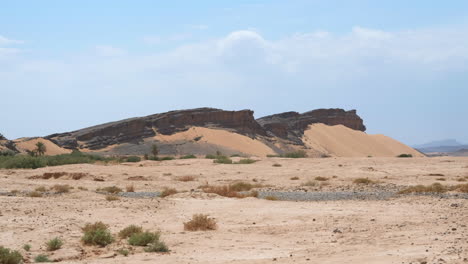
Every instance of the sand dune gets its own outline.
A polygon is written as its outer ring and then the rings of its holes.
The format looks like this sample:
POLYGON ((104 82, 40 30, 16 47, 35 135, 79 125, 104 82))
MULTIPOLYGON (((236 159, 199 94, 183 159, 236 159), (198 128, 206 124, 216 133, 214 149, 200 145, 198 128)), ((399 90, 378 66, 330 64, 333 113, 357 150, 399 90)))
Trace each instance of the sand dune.
POLYGON ((46 148, 46 155, 57 155, 62 154, 69 153, 72 151, 60 147, 55 144, 49 140, 42 138, 21 138, 14 141, 18 150, 26 152, 27 151, 31 151, 35 149, 38 142, 41 142, 45 144, 46 148))
POLYGON ((320 153, 343 157, 364 157, 368 156, 381 157, 393 157, 403 153, 407 154, 411 154, 416 157, 424 156, 422 154, 412 148, 384 135, 369 135, 361 131, 353 130, 342 125, 330 126, 322 124, 313 124, 304 132, 303 140, 307 147, 320 153))
POLYGON ((239 152, 256 156, 265 156, 269 154, 276 154, 273 150, 261 141, 247 137, 247 136, 224 130, 201 127, 191 127, 189 130, 171 135, 163 135, 158 133, 155 139, 159 141, 169 142, 180 141, 192 141, 197 138, 201 137, 196 143, 202 144, 207 143, 216 145, 238 151, 239 152))

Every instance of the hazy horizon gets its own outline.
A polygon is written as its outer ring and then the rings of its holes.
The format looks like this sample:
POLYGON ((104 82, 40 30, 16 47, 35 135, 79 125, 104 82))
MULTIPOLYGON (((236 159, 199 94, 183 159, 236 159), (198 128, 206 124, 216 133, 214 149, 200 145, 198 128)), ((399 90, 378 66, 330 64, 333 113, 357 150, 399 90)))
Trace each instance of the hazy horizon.
POLYGON ((238 1, 234 2, 204 1, 193 2, 175 1, 156 4, 152 1, 140 1, 136 4, 124 1, 81 1, 76 3, 56 1, 22 1, 3 3, 0 12, 0 89, 2 110, 0 114, 0 132, 9 138, 40 136, 70 131, 117 120, 175 110, 202 107, 211 107, 229 110, 252 109, 256 118, 286 111, 304 112, 319 108, 355 109, 364 121, 368 134, 384 134, 410 145, 445 139, 455 139, 462 143, 468 143, 468 122, 463 122, 468 114, 468 1, 439 2, 415 1, 389 1, 384 3, 373 1, 294 1, 238 1))

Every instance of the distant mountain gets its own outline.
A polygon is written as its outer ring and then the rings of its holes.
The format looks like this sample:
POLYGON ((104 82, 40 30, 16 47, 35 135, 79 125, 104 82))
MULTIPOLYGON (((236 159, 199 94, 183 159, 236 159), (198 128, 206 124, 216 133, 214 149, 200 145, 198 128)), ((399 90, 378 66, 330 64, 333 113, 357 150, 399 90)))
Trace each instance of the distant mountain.
POLYGON ((413 146, 415 148, 424 153, 439 153, 447 155, 452 155, 450 154, 464 149, 468 149, 468 145, 465 145, 461 143, 454 139, 447 139, 443 140, 435 141, 419 145, 413 146))

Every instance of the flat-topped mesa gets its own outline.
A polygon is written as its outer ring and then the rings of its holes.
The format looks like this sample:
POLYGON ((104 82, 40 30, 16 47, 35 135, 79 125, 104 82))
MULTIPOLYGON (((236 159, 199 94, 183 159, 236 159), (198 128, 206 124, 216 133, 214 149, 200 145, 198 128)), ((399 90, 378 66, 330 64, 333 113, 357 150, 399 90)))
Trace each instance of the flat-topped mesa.
POLYGON ((128 119, 104 124, 75 131, 67 133, 49 135, 47 138, 62 147, 70 149, 85 149, 96 150, 101 149, 111 145, 130 142, 135 143, 141 142, 145 138, 156 136, 156 131, 161 134, 168 135, 178 132, 184 131, 193 126, 212 127, 217 127, 231 129, 235 132, 253 137, 257 135, 267 135, 263 129, 255 120, 253 116, 253 111, 249 110, 233 111, 227 111, 219 109, 209 108, 200 108, 196 109, 174 111, 142 117, 128 119))
POLYGON ((365 131, 366 129, 361 118, 357 115, 355 110, 346 111, 342 109, 318 109, 300 114, 296 112, 287 112, 268 116, 257 119, 257 121, 267 132, 269 136, 276 136, 284 139, 288 139, 298 144, 302 144, 301 138, 308 126, 315 123, 322 123, 328 125, 343 125, 354 130, 365 131))

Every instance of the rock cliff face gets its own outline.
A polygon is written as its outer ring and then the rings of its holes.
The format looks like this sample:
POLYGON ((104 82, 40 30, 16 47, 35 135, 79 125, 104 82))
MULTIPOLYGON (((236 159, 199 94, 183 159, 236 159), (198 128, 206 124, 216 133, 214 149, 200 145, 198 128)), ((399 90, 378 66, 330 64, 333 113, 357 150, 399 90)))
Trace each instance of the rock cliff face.
POLYGON ((146 138, 155 136, 156 132, 167 135, 186 130, 191 126, 212 127, 217 127, 231 129, 235 132, 253 137, 257 135, 267 135, 263 129, 255 120, 253 116, 253 111, 249 110, 235 111, 226 111, 218 109, 208 108, 199 108, 188 110, 174 111, 142 117, 129 119, 105 124, 66 133, 49 135, 47 138, 58 145, 68 149, 85 148, 92 150, 98 150, 110 145, 130 142, 137 143, 146 138))
POLYGON ((330 125, 342 124, 353 129, 364 131, 365 127, 361 118, 357 115, 355 110, 347 111, 340 109, 320 109, 300 114, 296 112, 290 112, 264 117, 255 121, 252 110, 231 111, 209 108, 199 108, 197 109, 174 111, 142 117, 134 118, 108 123, 71 132, 51 135, 45 138, 64 148, 71 149, 80 149, 99 150, 111 145, 126 143, 138 144, 146 138, 153 137, 158 133, 168 135, 183 131, 193 126, 229 129, 234 132, 254 138, 258 136, 269 137, 278 137, 289 140, 297 144, 302 144, 301 137, 309 124, 316 123, 324 123, 330 125))
POLYGON ((346 111, 342 109, 318 109, 300 114, 296 112, 287 112, 268 116, 257 119, 257 121, 265 130, 269 136, 276 136, 281 138, 290 140, 298 144, 302 144, 301 138, 308 126, 315 123, 322 123, 328 125, 338 125, 340 124, 355 130, 365 131, 366 129, 361 118, 357 115, 355 110, 346 111))

